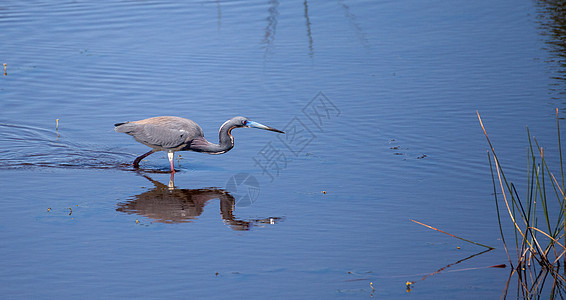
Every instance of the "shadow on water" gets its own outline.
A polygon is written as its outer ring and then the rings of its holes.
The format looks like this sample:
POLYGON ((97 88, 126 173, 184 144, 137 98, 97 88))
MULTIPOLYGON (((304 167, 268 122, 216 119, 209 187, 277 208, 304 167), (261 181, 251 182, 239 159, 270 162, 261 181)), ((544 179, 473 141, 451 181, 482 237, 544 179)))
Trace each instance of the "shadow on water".
POLYGON ((564 299, 566 295, 566 288, 564 284, 565 280, 563 276, 555 271, 558 270, 551 270, 543 268, 538 268, 535 263, 524 268, 519 273, 516 269, 512 269, 510 273, 501 297, 501 299, 506 299, 513 284, 516 284, 517 299, 539 299, 543 298, 548 299, 564 299), (516 275, 516 281, 512 280, 516 275))
POLYGON ((341 7, 347 20, 348 20, 355 30, 356 35, 361 45, 366 48, 370 48, 366 35, 364 31, 358 22, 356 16, 351 12, 350 7, 346 4, 345 4, 343 0, 339 0, 338 3, 341 7))
POLYGON ((283 219, 279 217, 272 217, 261 219, 240 220, 234 216, 234 212, 236 200, 229 192, 218 188, 186 189, 179 189, 175 187, 173 173, 167 186, 151 178, 145 173, 170 173, 169 170, 137 170, 132 168, 131 164, 124 164, 124 157, 132 154, 104 149, 97 149, 97 145, 81 145, 67 141, 61 138, 57 130, 53 131, 31 126, 0 123, 0 149, 4 154, 0 159, 0 170, 35 168, 115 169, 130 171, 135 171, 140 174, 154 184, 154 188, 141 194, 132 197, 132 200, 118 204, 117 211, 145 216, 160 223, 184 223, 191 222, 201 215, 205 207, 210 200, 219 199, 221 216, 225 223, 235 230, 249 230, 253 227, 268 224, 275 224, 283 219))
POLYGON ((222 13, 221 8, 220 1, 218 0, 216 0, 217 8, 217 29, 220 30, 221 26, 222 13))
MULTIPOLYGON (((279 16, 279 0, 271 0, 267 3, 269 4, 268 13, 269 14, 266 18, 267 24, 264 30, 264 36, 262 42, 265 49, 264 60, 268 58, 272 53, 275 47, 275 39, 279 16)), ((350 7, 341 0, 339 0, 338 5, 342 8, 345 17, 354 29, 360 43, 364 48, 370 48, 368 40, 364 31, 357 20, 356 16, 351 12, 350 7)), ((303 4, 304 8, 304 14, 306 33, 308 40, 308 55, 312 60, 314 57, 314 51, 311 19, 309 13, 309 4, 307 0, 304 0, 303 4)), ((220 7, 219 9, 218 18, 220 23, 220 7)))
POLYGON ((235 198, 228 192, 219 188, 181 189, 174 187, 174 176, 172 173, 168 186, 162 183, 153 179, 147 175, 138 173, 154 184, 154 188, 140 194, 133 196, 131 200, 118 204, 117 211, 132 214, 137 214, 151 219, 160 223, 187 223, 192 222, 203 213, 205 207, 212 199, 220 199, 220 215, 224 222, 234 230, 241 231, 249 230, 255 226, 261 226, 269 224, 275 224, 283 219, 280 217, 271 217, 260 219, 241 220, 234 216, 235 202, 235 198))
POLYGON ((566 82, 566 2, 559 0, 539 0, 538 2, 540 7, 538 20, 540 25, 542 35, 547 37, 546 43, 548 51, 551 55, 548 62, 552 65, 554 69, 551 76, 554 81, 550 89, 553 93, 553 99, 556 101, 562 112, 566 112, 566 103, 564 99, 566 92, 564 83, 566 82))
MULTIPOLYGON (((433 272, 416 274, 400 275, 389 276, 379 275, 374 275, 372 270, 365 273, 347 272, 352 277, 344 281, 348 282, 367 281, 372 280, 377 281, 381 278, 396 278, 413 279, 406 281, 406 292, 409 293, 418 283, 438 274, 443 273, 459 272, 483 270, 495 268, 506 268, 505 264, 490 266, 470 267, 468 268, 452 269, 457 265, 471 259, 490 252, 495 249, 489 249, 470 255, 464 258, 441 267, 433 272)), ((338 292, 343 293, 351 292, 353 290, 347 289, 339 289, 338 292)), ((375 290, 371 282, 370 286, 372 290, 370 296, 373 297, 373 293, 375 290)))
POLYGON ((16 124, 0 123, 0 150, 3 154, 0 158, 0 169, 18 169, 39 167, 48 168, 105 169, 130 169, 130 165, 123 163, 125 156, 131 156, 131 154, 110 149, 102 149, 97 145, 80 145, 61 138, 57 130, 54 131, 26 125, 16 124))
POLYGON ((314 53, 313 46, 313 42, 311 26, 311 22, 309 16, 308 8, 308 4, 307 0, 305 0, 304 3, 304 11, 305 23, 307 34, 307 35, 309 42, 309 56, 312 60, 314 53))
POLYGON ((269 15, 266 19, 268 23, 265 29, 265 32, 262 44, 264 44, 265 49, 264 60, 272 53, 274 47, 274 43, 278 21, 279 11, 278 12, 279 1, 275 0, 270 0, 269 3, 269 10, 268 8, 269 15))

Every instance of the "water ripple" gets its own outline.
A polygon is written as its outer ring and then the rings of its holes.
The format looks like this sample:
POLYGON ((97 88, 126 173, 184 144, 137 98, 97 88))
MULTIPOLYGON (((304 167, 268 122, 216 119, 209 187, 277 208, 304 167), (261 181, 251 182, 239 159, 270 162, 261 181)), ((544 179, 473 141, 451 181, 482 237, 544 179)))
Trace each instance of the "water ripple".
POLYGON ((42 128, 20 124, 0 123, 0 151, 5 154, 0 158, 0 170, 28 168, 40 167, 45 168, 67 168, 90 169, 125 169, 130 165, 121 163, 125 161, 124 157, 130 158, 131 154, 98 145, 84 144, 75 143, 67 140, 60 136, 56 130, 49 130, 42 128))

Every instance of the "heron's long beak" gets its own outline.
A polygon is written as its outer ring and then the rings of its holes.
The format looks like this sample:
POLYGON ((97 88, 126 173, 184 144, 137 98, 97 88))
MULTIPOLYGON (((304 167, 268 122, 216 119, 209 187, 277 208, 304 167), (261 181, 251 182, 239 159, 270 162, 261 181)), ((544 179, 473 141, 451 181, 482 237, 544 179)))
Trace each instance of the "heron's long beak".
POLYGON ((272 128, 256 122, 252 121, 248 121, 247 124, 247 126, 251 128, 255 128, 272 131, 285 134, 283 133, 286 133, 277 129, 272 128))

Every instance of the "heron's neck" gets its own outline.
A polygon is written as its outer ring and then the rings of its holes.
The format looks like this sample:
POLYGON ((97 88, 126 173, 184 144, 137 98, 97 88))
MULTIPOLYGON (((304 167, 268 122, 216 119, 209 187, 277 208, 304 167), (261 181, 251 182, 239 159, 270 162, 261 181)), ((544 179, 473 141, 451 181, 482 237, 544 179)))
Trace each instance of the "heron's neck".
POLYGON ((203 138, 202 143, 198 143, 192 147, 191 146, 192 150, 197 151, 203 152, 211 154, 222 154, 229 151, 234 147, 234 143, 233 138, 230 133, 231 129, 225 122, 219 129, 219 143, 217 144, 209 142, 203 138))

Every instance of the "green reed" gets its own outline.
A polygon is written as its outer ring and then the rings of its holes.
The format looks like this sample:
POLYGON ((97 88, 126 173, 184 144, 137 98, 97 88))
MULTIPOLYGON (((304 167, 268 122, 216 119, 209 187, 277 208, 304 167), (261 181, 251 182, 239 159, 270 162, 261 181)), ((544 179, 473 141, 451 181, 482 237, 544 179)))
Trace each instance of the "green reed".
POLYGON ((494 195, 501 237, 512 269, 510 277, 516 274, 519 278, 519 290, 521 295, 526 298, 539 298, 547 279, 552 278, 551 296, 564 298, 566 283, 564 275, 560 273, 560 259, 564 260, 566 266, 566 227, 565 216, 566 210, 564 189, 565 185, 559 123, 558 108, 556 114, 558 138, 560 181, 558 181, 550 169, 545 158, 543 149, 527 128, 529 142, 527 172, 527 193, 521 197, 514 183, 506 178, 499 160, 482 121, 479 113, 477 113, 479 121, 491 149, 488 153, 494 191, 494 195), (514 239, 516 251, 516 258, 512 259, 504 232, 502 222, 506 211, 514 227, 514 239), (561 209, 552 209, 557 203, 561 209))

